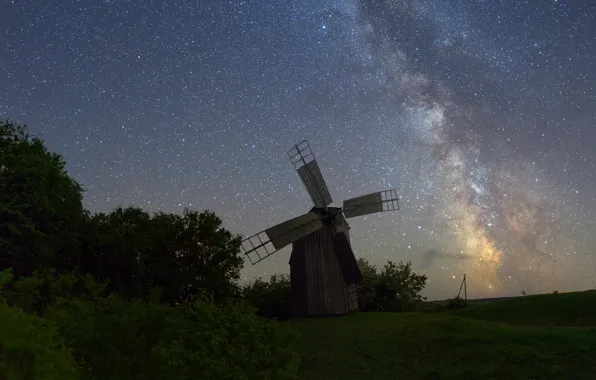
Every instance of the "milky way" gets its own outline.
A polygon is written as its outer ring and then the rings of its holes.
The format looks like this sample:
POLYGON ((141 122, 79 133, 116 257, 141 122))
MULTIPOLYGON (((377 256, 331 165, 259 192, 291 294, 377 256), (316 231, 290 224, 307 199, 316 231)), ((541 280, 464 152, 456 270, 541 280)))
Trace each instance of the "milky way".
MULTIPOLYGON (((596 37, 596 5, 565 1, 500 3, 452 1, 363 0, 270 2, 260 1, 201 2, 117 1, 16 1, 0 6, 1 35, 0 54, 0 117, 26 123, 55 151, 66 157, 69 171, 86 188, 85 203, 91 211, 107 211, 119 205, 136 205, 150 211, 180 212, 184 207, 215 210, 233 232, 249 235, 309 210, 311 203, 285 152, 305 137, 311 144, 336 204, 349 197, 396 187, 401 199, 401 211, 354 218, 350 235, 356 254, 381 267, 387 260, 409 260, 430 279, 425 294, 437 299, 455 295, 465 272, 470 296, 476 297, 595 288, 596 178, 596 110, 596 37)), ((247 279, 288 271, 288 249, 253 267, 249 263, 244 272, 247 279)))

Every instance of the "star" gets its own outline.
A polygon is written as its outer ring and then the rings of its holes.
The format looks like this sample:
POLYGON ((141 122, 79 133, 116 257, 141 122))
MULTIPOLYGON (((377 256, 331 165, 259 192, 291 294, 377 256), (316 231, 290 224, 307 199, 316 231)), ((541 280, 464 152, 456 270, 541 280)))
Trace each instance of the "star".
MULTIPOLYGON (((150 211, 180 212, 186 207, 215 210, 230 231, 248 236, 308 211, 313 205, 285 152, 307 138, 336 204, 358 195, 395 188, 400 196, 400 210, 353 219, 349 236, 356 255, 381 268, 387 261, 412 261, 415 269, 423 262, 430 281, 424 295, 432 299, 452 297, 464 272, 469 276, 469 297, 512 295, 594 287, 596 216, 596 172, 594 91, 596 75, 587 63, 595 61, 596 41, 592 37, 596 6, 593 2, 545 3, 539 11, 524 2, 442 2, 437 0, 385 2, 359 0, 317 1, 299 0, 291 5, 266 2, 212 2, 208 5, 174 0, 165 8, 143 0, 134 4, 104 1, 85 8, 63 0, 51 2, 9 2, 3 8, 0 65, 0 117, 28 125, 55 152, 63 156, 70 174, 86 188, 84 203, 91 212, 108 211, 119 205, 135 205, 150 211)), ((259 275, 289 272, 287 248, 255 266, 246 265, 243 274, 247 281, 259 275)))

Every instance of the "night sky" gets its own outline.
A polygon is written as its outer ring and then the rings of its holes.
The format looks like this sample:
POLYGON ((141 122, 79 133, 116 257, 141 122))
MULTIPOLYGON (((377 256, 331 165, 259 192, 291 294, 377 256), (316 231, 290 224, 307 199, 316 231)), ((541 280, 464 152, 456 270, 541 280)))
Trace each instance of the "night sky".
MULTIPOLYGON (((463 274, 468 274, 468 295, 478 297, 596 288, 596 4, 592 1, 525 1, 365 0, 241 1, 5 0, 0 7, 0 118, 30 124, 31 130, 67 160, 69 173, 85 187, 85 206, 95 213, 133 204, 149 211, 181 212, 185 207, 214 210, 233 232, 249 235, 308 211, 312 203, 285 152, 305 138, 309 141, 337 206, 346 198, 395 187, 401 198, 401 211, 351 219, 351 238, 356 255, 380 266, 388 260, 412 260, 414 268, 430 277, 425 294, 431 298, 455 297, 463 274)), ((248 262, 243 274, 248 278, 289 272, 287 248, 253 267, 248 262)))

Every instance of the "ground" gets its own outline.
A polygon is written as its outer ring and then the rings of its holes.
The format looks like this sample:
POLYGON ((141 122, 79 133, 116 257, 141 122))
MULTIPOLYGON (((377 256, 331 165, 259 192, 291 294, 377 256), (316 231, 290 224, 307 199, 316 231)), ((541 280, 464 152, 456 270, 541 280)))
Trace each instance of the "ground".
POLYGON ((582 292, 523 297, 495 302, 474 304, 460 310, 419 313, 355 313, 343 317, 304 319, 291 322, 301 331, 303 360, 301 374, 303 379, 409 379, 575 379, 596 379, 596 291, 582 292))

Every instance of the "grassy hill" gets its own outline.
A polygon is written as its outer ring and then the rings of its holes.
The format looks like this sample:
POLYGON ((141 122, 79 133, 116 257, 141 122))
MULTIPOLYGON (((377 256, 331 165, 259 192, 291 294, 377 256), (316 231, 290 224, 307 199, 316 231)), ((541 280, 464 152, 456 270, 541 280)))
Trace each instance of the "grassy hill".
POLYGON ((452 312, 418 313, 359 313, 341 317, 291 321, 301 331, 303 360, 302 379, 449 379, 454 378, 479 379, 593 379, 596 372, 596 328, 540 327, 529 326, 533 323, 539 326, 568 326, 580 316, 582 327, 596 321, 595 294, 590 292, 574 293, 528 297, 472 306, 452 312))
POLYGON ((481 320, 500 322, 521 326, 596 327, 596 290, 589 291, 539 295, 512 298, 507 300, 476 304, 471 303, 469 307, 450 312, 454 315, 481 320))

